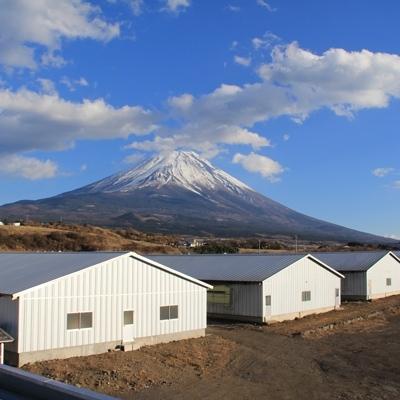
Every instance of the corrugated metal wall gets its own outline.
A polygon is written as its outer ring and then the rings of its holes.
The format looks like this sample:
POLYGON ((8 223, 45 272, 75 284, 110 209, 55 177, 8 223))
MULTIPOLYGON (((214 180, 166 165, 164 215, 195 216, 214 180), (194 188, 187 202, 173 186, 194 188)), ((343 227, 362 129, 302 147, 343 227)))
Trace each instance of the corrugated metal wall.
POLYGON ((263 282, 263 313, 266 317, 265 296, 271 295, 271 316, 289 314, 328 307, 335 307, 335 289, 340 287, 340 278, 322 267, 315 262, 308 258, 303 258, 263 282), (302 301, 302 291, 311 291, 311 301, 302 301))
POLYGON ((390 295, 390 293, 400 291, 400 264, 392 255, 388 254, 380 260, 372 267, 367 271, 367 275, 366 280, 368 283, 370 280, 371 291, 370 295, 390 295), (386 278, 391 278, 391 286, 386 286, 386 278))
POLYGON ((343 272, 343 275, 345 275, 345 279, 342 279, 342 296, 367 296, 366 272, 362 271, 363 272, 343 272))
POLYGON ((0 327, 14 337, 15 342, 6 344, 6 349, 15 351, 17 347, 18 317, 18 300, 12 300, 12 298, 7 296, 8 297, 0 297, 0 327))
POLYGON ((136 338, 153 336, 197 329, 204 329, 206 325, 206 289, 196 284, 127 256, 123 256, 61 279, 25 293, 20 297, 19 328, 19 353, 122 340, 123 310, 134 310, 134 334, 136 338), (93 311, 93 328, 72 331, 66 329, 67 313, 93 311), (179 319, 160 321, 160 309, 161 305, 179 305, 179 319))
MULTIPOLYGON (((207 311, 210 313, 243 316, 249 316, 262 317, 262 311, 261 297, 262 293, 262 285, 258 283, 232 283, 228 282, 223 284, 227 286, 231 289, 231 303, 229 306, 222 304, 214 304, 209 302, 207 311)), ((211 282, 212 285, 217 285, 222 282, 211 282)))

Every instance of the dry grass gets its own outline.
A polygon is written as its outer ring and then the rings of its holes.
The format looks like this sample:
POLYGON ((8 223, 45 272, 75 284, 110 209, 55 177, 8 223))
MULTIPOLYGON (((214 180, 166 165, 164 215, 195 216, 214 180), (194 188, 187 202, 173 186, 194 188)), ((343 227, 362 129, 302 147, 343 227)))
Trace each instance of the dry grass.
POLYGON ((95 251, 106 250, 110 251, 125 250, 129 250, 146 253, 163 253, 172 254, 179 253, 179 249, 168 244, 173 242, 173 238, 160 235, 157 236, 144 234, 131 229, 127 230, 115 230, 97 227, 76 225, 50 224, 43 226, 23 226, 19 227, 11 226, 0 226, 0 251, 95 251))

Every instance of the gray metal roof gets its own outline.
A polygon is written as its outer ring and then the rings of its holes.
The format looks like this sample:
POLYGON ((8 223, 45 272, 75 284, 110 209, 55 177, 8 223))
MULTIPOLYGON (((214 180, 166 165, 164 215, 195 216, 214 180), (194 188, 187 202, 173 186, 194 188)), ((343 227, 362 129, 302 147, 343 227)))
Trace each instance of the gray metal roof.
POLYGON ((117 400, 116 398, 100 393, 61 382, 17 368, 11 367, 7 365, 0 365, 0 400, 43 400, 54 399, 77 400, 117 400))
POLYGON ((188 275, 192 276, 203 281, 225 281, 248 282, 260 282, 266 279, 304 257, 304 254, 294 254, 290 255, 175 255, 169 255, 147 256, 148 258, 188 275))
POLYGON ((83 269, 109 260, 127 253, 128 252, 83 252, 79 253, 0 253, 0 294, 6 294, 11 295, 78 271, 83 269))
POLYGON ((340 272, 347 271, 365 271, 369 269, 388 253, 387 251, 380 251, 378 252, 344 252, 322 253, 312 253, 313 257, 314 256, 326 264, 340 272))

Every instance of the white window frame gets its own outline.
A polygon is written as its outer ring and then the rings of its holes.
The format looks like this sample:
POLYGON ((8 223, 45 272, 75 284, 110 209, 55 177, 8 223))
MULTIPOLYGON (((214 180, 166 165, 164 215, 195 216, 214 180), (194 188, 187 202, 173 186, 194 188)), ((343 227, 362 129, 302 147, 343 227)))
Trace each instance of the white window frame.
POLYGON ((83 331, 93 329, 94 321, 93 315, 93 311, 84 311, 82 312, 68 312, 66 315, 66 330, 70 332, 75 331, 83 331), (79 327, 77 328, 68 328, 68 315, 78 314, 79 316, 79 327), (91 314, 91 326, 89 327, 81 328, 81 315, 83 314, 91 314))
POLYGON ((302 302, 307 302, 311 301, 311 290, 304 290, 306 291, 302 291, 302 296, 301 294, 302 302))
POLYGON ((171 305, 161 305, 160 308, 159 313, 160 311, 159 317, 161 322, 167 321, 171 321, 178 320, 179 318, 179 305, 177 304, 173 304, 171 305), (168 306, 168 318, 161 319, 161 308, 167 308, 168 306), (175 318, 171 318, 171 309, 172 307, 176 307, 177 309, 177 317, 175 318))
POLYGON ((123 325, 126 326, 130 326, 135 324, 135 314, 134 310, 124 310, 123 313, 123 325), (125 313, 132 313, 132 323, 127 324, 126 322, 125 324, 125 313))

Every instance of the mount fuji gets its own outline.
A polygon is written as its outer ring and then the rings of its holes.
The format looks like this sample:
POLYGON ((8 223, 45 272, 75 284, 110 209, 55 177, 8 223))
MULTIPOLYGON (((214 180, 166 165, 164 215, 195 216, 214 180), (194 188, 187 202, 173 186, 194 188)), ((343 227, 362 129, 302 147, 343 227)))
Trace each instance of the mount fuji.
POLYGON ((84 187, 50 198, 33 201, 21 201, 0 207, 0 218, 17 219, 28 218, 43 221, 62 221, 74 223, 87 223, 106 226, 131 227, 149 232, 226 236, 290 236, 297 235, 303 239, 372 242, 384 242, 389 240, 380 237, 350 229, 301 214, 256 192, 248 186, 225 172, 216 168, 209 162, 193 152, 183 151, 175 151, 165 155, 160 155, 143 162, 133 169, 119 173, 84 187))

